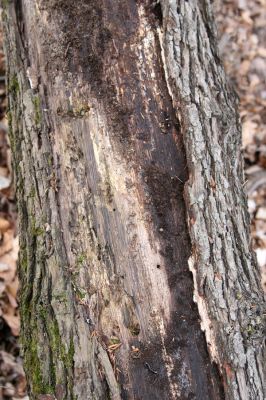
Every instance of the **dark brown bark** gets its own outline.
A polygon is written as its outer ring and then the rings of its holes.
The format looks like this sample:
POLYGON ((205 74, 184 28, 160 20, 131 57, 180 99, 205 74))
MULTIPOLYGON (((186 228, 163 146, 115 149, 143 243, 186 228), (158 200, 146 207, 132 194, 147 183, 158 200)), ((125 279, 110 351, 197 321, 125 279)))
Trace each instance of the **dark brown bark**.
MULTIPOLYGON (((210 243, 216 243, 211 218, 217 223, 217 210, 209 211, 202 217, 199 195, 209 193, 202 170, 198 170, 198 193, 193 192, 196 173, 193 168, 201 157, 197 152, 206 138, 197 136, 200 123, 208 133, 208 124, 214 114, 210 104, 218 101, 217 119, 225 113, 237 127, 234 100, 226 84, 210 31, 212 22, 207 3, 200 1, 198 5, 165 1, 158 3, 129 0, 114 1, 108 0, 49 1, 27 0, 5 3, 4 18, 9 77, 10 135, 16 176, 18 204, 20 217, 20 266, 22 331, 25 366, 32 398, 41 399, 194 399, 244 399, 247 392, 252 399, 262 399, 260 328, 256 324, 256 347, 250 334, 246 341, 241 337, 242 315, 237 313, 236 320, 240 327, 231 337, 226 319, 231 309, 217 307, 218 281, 212 288, 208 274, 212 266, 205 254, 210 243), (253 356, 257 352, 257 367, 245 360, 240 366, 230 361, 230 354, 242 349, 253 356), (188 58, 191 31, 199 33, 198 58, 188 58), (205 103, 197 104, 199 85, 197 71, 204 77, 201 90, 210 89, 205 103), (204 58, 208 52, 214 73, 206 74, 204 58), (219 95, 213 89, 215 72, 220 80, 219 95), (176 44, 183 56, 172 55, 172 43, 176 44), (208 226, 202 230, 204 240, 201 244, 199 222, 203 225, 204 218, 208 226), (240 344, 237 349, 230 347, 226 335, 240 344), (183 198, 184 182, 188 182, 186 191, 187 209, 183 198), (198 16, 196 29, 192 22, 194 14, 198 16), (194 285, 189 268, 189 259, 195 279, 194 285), (231 111, 224 106, 224 95, 231 111), (247 382, 253 373, 254 383, 247 382), (191 252, 198 263, 192 263, 191 252), (193 302, 194 290, 198 306, 193 302), (197 65, 201 59, 202 72, 197 65), (201 331, 200 321, 206 335, 201 331)), ((239 257, 244 265, 250 263, 249 249, 245 249, 247 226, 242 238, 238 230, 226 239, 239 242, 235 261, 224 254, 227 270, 219 271, 219 260, 212 256, 216 278, 230 279, 239 257)), ((262 299, 255 272, 250 271, 237 289, 242 296, 247 281, 257 305, 262 299)), ((227 175, 211 154, 212 164, 206 163, 207 177, 216 171, 212 183, 220 194, 225 187, 215 180, 227 175)), ((230 199, 218 204, 218 216, 229 213, 230 199)), ((226 161, 237 165, 235 177, 239 177, 239 152, 235 158, 228 153, 226 161)), ((228 188, 237 202, 243 201, 243 192, 228 188)), ((223 133, 217 125, 213 118, 213 135, 223 133)), ((240 130, 234 128, 237 142, 240 130)), ((224 238, 223 246, 225 253, 227 243, 224 238)), ((229 290, 225 295, 231 303, 229 290)), ((241 361, 247 355, 237 355, 241 361)), ((207 162, 211 152, 206 151, 207 162)))

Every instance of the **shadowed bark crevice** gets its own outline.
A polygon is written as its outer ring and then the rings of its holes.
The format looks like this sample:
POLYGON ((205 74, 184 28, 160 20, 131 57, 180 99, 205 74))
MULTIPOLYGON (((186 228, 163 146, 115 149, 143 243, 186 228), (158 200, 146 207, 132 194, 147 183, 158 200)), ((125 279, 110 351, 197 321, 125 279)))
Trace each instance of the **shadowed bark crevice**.
MULTIPOLYGON (((228 189, 228 199, 223 204, 218 194, 224 192, 223 178, 236 182, 236 175, 227 172, 228 164, 239 172, 238 155, 222 169, 213 150, 221 143, 221 138, 232 134, 228 125, 225 132, 218 129, 221 118, 235 122, 235 107, 227 88, 224 76, 210 47, 206 25, 212 27, 212 19, 196 5, 181 1, 172 9, 169 1, 141 3, 134 0, 66 1, 47 1, 29 0, 16 9, 16 3, 10 2, 4 10, 6 45, 9 77, 16 77, 17 90, 9 93, 11 141, 16 174, 21 246, 20 264, 22 332, 25 354, 25 365, 31 398, 84 399, 210 399, 245 398, 235 390, 235 380, 229 381, 237 369, 228 358, 236 337, 225 338, 229 331, 226 320, 231 298, 224 307, 220 319, 220 310, 214 308, 230 290, 231 271, 240 259, 237 245, 235 262, 224 252, 225 262, 216 256, 219 236, 225 249, 231 238, 218 230, 216 218, 223 218, 233 197, 236 204, 242 201, 242 191, 228 189), (222 103, 212 97, 218 86, 222 103), (200 324, 205 329, 206 318, 209 330, 204 336, 200 324), (211 173, 216 184, 208 188, 211 173), (199 299, 206 308, 206 315, 201 311, 199 299), (204 242, 200 238, 198 224, 202 228, 204 242), (205 207, 196 205, 202 202, 200 195, 205 199, 205 207), (210 132, 217 141, 208 141, 210 132), (193 301, 193 293, 197 297, 198 307, 193 301), (186 203, 182 196, 186 186, 186 203), (199 163, 199 176, 194 168, 199 163), (196 16, 198 29, 193 24, 196 16), (191 253, 196 261, 193 266, 191 253), (200 40, 196 41, 197 29, 200 40)), ((248 258, 245 238, 235 237, 232 231, 232 243, 241 241, 245 249, 242 257, 248 258)))

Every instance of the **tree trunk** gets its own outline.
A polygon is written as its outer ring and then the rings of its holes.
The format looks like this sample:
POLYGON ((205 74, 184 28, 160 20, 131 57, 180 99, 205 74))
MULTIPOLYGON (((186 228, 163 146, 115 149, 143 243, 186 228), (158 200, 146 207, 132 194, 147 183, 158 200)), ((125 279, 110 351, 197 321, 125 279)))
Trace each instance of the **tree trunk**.
POLYGON ((159 399, 263 399, 262 297, 256 264, 250 251, 249 224, 243 187, 243 173, 240 152, 240 130, 233 91, 228 86, 218 54, 209 0, 161 0, 156 2, 140 0, 24 0, 3 0, 8 69, 10 141, 12 147, 20 222, 20 262, 22 337, 25 367, 31 399, 159 399))

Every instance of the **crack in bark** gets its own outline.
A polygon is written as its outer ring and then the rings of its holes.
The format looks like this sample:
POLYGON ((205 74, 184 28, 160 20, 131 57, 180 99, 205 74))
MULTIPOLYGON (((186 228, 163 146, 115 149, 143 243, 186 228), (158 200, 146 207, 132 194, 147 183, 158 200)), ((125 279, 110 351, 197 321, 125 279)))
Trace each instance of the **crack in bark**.
MULTIPOLYGON (((191 266, 195 280, 195 295, 200 311, 211 354, 217 362, 227 384, 226 395, 229 399, 263 398, 263 385, 259 376, 264 352, 262 343, 256 342, 257 332, 247 339, 245 333, 248 326, 256 320, 253 310, 253 303, 262 303, 263 299, 258 280, 256 262, 249 256, 250 243, 247 231, 247 215, 242 214, 243 206, 247 209, 242 186, 242 174, 239 142, 240 138, 239 124, 236 116, 235 99, 227 84, 222 67, 213 46, 214 40, 213 34, 206 24, 206 19, 212 21, 209 2, 178 2, 178 12, 176 2, 170 2, 162 1, 164 21, 163 33, 161 37, 161 43, 167 76, 168 86, 175 105, 181 107, 181 112, 176 108, 181 117, 181 125, 187 152, 190 177, 186 185, 186 199, 189 216, 188 221, 193 248, 193 259, 191 266), (215 164, 215 189, 206 196, 206 188, 210 185, 211 159, 215 164), (226 307, 221 306, 221 299, 216 290, 214 277, 217 272, 222 280, 221 295, 226 301, 226 307), (237 301, 237 290, 240 297, 247 291, 252 293, 252 299, 246 299, 244 305, 237 301), (184 63, 181 73, 177 66, 182 64, 183 60, 189 68, 189 76, 184 69, 184 63), (219 98, 215 101, 211 87, 218 88, 219 98), (197 35, 193 29, 195 16, 199 22, 197 35), (251 353, 259 362, 259 370, 252 360, 251 353), (224 157, 223 164, 221 154, 230 154, 231 160, 224 157), (219 118, 227 123, 217 125, 219 118), (224 367, 231 364, 230 372, 224 367), (177 46, 181 49, 180 54, 176 51, 177 46), (233 317, 238 310, 238 319, 233 317), (206 285, 202 289, 203 279, 206 285), (202 28, 204 20, 205 32, 202 28), (215 265, 219 269, 215 273, 215 265), (239 384, 238 390, 234 382, 239 384), (244 278, 245 271, 249 274, 244 278)), ((259 336, 261 326, 255 324, 259 336)))

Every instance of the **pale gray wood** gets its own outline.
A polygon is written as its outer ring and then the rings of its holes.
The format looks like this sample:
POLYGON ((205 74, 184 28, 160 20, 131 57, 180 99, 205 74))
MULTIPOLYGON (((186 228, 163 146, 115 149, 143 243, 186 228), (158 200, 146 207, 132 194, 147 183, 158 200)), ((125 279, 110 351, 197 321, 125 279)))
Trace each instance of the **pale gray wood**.
POLYGON ((26 1, 5 2, 4 21, 8 66, 10 138, 12 147, 20 218, 20 267, 22 334, 25 364, 31 398, 40 400, 61 399, 228 399, 262 399, 262 299, 256 267, 250 252, 246 203, 242 188, 242 168, 239 151, 240 132, 232 89, 228 88, 212 32, 213 24, 208 2, 181 1, 139 2, 132 0, 26 1), (186 200, 182 197, 185 182, 186 200))

